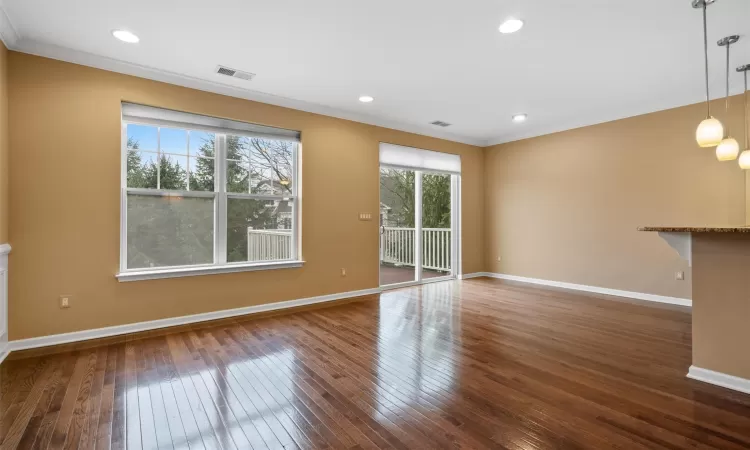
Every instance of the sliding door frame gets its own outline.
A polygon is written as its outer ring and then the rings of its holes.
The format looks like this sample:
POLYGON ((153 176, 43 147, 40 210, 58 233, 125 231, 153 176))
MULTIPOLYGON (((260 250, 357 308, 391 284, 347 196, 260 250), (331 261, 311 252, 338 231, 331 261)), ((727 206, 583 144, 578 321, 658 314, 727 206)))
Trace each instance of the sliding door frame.
MULTIPOLYGON (((382 249, 380 249, 381 243, 381 224, 379 224, 377 237, 379 250, 378 255, 378 285, 384 289, 392 289, 442 281, 457 279, 461 269, 461 175, 446 172, 417 170, 412 168, 387 164, 379 164, 379 184, 380 182, 380 168, 414 171, 415 175, 415 222, 414 226, 415 230, 414 258, 415 264, 414 280, 405 282, 383 285, 380 278, 382 249), (422 217, 423 211, 423 173, 431 173, 451 176, 451 197, 450 203, 451 209, 451 271, 448 275, 424 279, 422 275, 423 249, 422 217)), ((380 190, 379 188, 378 214, 380 218, 380 190)))

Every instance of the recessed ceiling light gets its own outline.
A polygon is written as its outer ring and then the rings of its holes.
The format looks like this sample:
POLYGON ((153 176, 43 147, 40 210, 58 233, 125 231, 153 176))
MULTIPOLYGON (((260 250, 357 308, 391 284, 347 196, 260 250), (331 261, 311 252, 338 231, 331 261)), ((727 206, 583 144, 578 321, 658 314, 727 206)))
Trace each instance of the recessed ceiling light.
POLYGON ((359 101, 364 103, 368 103, 373 101, 375 99, 371 96, 364 95, 359 97, 359 101))
POLYGON ((123 30, 113 30, 112 33, 114 37, 124 42, 129 43, 138 43, 140 39, 136 35, 129 31, 123 30))
POLYGON ((523 113, 524 114, 517 114, 512 116, 512 118, 513 122, 518 123, 519 123, 523 122, 527 120, 527 114, 523 113))
POLYGON ((508 34, 517 32, 523 27, 524 23, 522 20, 513 18, 508 19, 499 26, 499 31, 504 34, 508 34))

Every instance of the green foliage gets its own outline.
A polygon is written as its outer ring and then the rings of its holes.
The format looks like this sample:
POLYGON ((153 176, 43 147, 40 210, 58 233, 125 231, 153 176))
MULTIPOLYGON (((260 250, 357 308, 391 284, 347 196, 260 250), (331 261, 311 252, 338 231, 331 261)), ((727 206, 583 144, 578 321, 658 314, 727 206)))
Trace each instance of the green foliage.
MULTIPOLYGON (((393 226, 410 228, 415 227, 415 171, 383 168, 381 172, 381 202, 390 207, 388 214, 389 223, 393 226)), ((422 179, 422 228, 451 228, 451 175, 447 175, 424 173, 422 179)))
POLYGON ((423 174, 422 184, 423 190, 423 202, 422 223, 423 228, 451 228, 451 178, 449 175, 431 174, 423 174))

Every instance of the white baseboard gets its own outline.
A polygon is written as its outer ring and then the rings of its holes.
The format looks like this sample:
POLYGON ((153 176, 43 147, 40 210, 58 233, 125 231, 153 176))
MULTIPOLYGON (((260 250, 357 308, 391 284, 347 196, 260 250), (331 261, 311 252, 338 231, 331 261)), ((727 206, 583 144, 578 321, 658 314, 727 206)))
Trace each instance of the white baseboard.
MULTIPOLYGON (((47 336, 11 341, 3 348, 4 343, 0 342, 0 363, 12 351, 16 351, 63 344, 107 337, 181 325, 284 309, 333 301, 353 297, 376 294, 383 292, 384 288, 379 287, 364 290, 354 291, 246 307, 157 320, 47 336)), ((577 290, 637 299, 690 306, 692 301, 685 299, 581 285, 486 272, 478 272, 459 276, 459 279, 468 279, 480 277, 488 277, 577 290)))
POLYGON ((471 275, 473 277, 482 276, 506 280, 561 288, 582 291, 641 300, 663 303, 692 307, 692 300, 683 298, 664 296, 652 294, 606 288, 600 287, 539 279, 496 273, 485 272, 471 275))
POLYGON ((695 366, 691 366, 687 375, 688 378, 700 381, 733 390, 745 393, 750 395, 750 379, 741 378, 723 373, 701 368, 695 366))
MULTIPOLYGON (((101 338, 131 333, 225 318, 278 310, 333 301, 347 298, 356 297, 380 293, 382 288, 372 288, 363 290, 353 291, 307 298, 219 311, 129 324, 75 332, 10 341, 5 352, 5 356, 9 352, 101 338)), ((0 363, 4 357, 0 352, 0 363)))
POLYGON ((477 273, 472 273, 460 275, 459 274, 458 279, 462 280, 474 278, 487 276, 488 275, 484 272, 475 272, 477 273))

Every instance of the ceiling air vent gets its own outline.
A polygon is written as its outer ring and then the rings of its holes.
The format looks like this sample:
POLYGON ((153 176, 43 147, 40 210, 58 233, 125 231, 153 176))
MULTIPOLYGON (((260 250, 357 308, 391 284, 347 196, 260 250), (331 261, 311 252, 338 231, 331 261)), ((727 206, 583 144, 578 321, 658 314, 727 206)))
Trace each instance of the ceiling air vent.
POLYGON ((255 74, 234 69, 219 65, 217 67, 215 72, 218 74, 245 80, 251 80, 254 78, 255 74))
POLYGON ((442 121, 438 121, 440 120, 429 123, 432 125, 434 125, 442 127, 447 127, 451 125, 452 124, 442 121))

